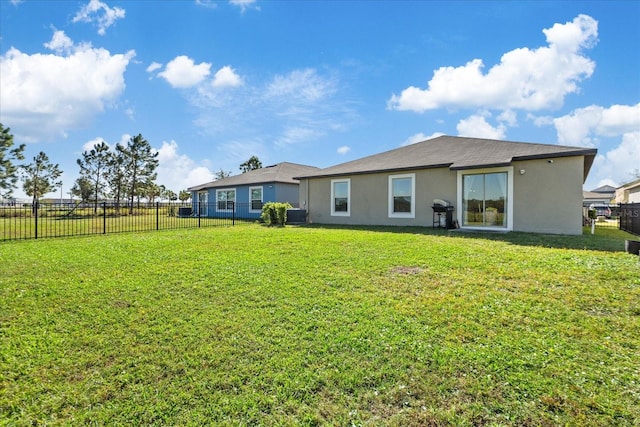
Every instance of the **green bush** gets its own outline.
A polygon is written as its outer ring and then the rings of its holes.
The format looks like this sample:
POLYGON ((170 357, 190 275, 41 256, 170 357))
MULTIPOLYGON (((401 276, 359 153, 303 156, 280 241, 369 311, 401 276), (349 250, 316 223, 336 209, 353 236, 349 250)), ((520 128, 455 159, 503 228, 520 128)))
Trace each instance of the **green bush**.
POLYGON ((276 225, 280 226, 284 226, 286 222, 287 216, 287 209, 291 209, 292 207, 289 203, 273 202, 268 202, 263 205, 261 216, 262 221, 270 226, 276 225))
POLYGON ((273 202, 271 202, 263 204, 261 215, 261 219, 265 224, 269 225, 273 225, 275 224, 277 219, 276 214, 276 213, 273 202))
POLYGON ((0 218, 26 218, 32 216, 32 211, 29 209, 18 208, 12 207, 7 208, 0 208, 0 218))

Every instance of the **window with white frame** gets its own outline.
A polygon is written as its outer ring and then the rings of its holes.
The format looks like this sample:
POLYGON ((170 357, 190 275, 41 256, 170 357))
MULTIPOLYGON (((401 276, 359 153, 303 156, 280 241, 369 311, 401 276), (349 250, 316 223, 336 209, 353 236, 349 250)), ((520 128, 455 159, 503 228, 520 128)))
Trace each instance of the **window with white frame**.
POLYGON ((261 211, 263 204, 263 186, 258 186, 256 187, 250 187, 249 191, 250 195, 250 211, 261 211))
POLYGON ((335 179, 331 181, 331 216, 350 216, 350 179, 335 179))
POLYGON ((393 175, 389 176, 389 187, 388 191, 389 197, 388 206, 389 212, 389 217, 396 218, 415 218, 415 174, 402 174, 400 175, 393 175))
POLYGON ((226 189, 222 190, 216 190, 216 207, 217 211, 230 211, 234 209, 235 200, 236 196, 236 192, 235 189, 226 189))

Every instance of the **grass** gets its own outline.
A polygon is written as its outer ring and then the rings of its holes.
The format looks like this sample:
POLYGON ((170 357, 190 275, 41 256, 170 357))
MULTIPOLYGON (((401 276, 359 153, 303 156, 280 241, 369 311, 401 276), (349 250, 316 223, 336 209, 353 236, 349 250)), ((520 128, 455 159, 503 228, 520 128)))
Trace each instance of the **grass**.
POLYGON ((622 252, 626 235, 616 230, 599 230, 595 236, 542 236, 520 233, 475 235, 417 228, 264 227, 248 226, 0 243, 0 425, 358 425, 473 426, 638 425, 640 421, 640 264, 637 257, 622 252))

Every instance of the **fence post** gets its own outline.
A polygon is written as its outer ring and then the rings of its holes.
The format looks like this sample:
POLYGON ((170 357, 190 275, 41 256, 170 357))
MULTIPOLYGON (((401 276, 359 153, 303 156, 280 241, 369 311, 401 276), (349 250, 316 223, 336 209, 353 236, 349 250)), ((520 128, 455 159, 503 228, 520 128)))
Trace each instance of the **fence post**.
POLYGON ((201 203, 203 202, 198 201, 197 204, 198 222, 198 228, 202 227, 201 226, 201 203))
POLYGON ((106 216, 107 218, 106 211, 106 202, 104 202, 102 203, 103 215, 103 234, 106 234, 106 216))
POLYGON ((156 202, 156 231, 160 230, 159 229, 159 202, 156 202))
POLYGON ((235 224, 235 210, 236 206, 235 202, 232 202, 232 226, 236 225, 235 224))
POLYGON ((38 216, 39 202, 37 199, 34 203, 33 210, 34 210, 35 218, 35 239, 38 239, 38 216))

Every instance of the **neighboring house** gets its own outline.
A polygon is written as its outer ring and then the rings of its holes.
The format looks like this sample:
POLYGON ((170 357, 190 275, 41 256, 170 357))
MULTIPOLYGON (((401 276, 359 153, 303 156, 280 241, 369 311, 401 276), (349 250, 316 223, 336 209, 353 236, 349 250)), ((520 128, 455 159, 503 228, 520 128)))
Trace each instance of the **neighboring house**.
POLYGON ((583 206, 587 207, 591 205, 609 205, 615 197, 616 192, 616 188, 612 186, 606 185, 592 190, 583 192, 583 206))
POLYGON ((193 213, 206 217, 228 216, 232 214, 240 218, 259 218, 264 203, 271 202, 287 202, 297 208, 299 195, 299 181, 293 178, 294 176, 316 172, 319 168, 292 163, 283 162, 275 165, 262 168, 189 188, 192 195, 193 213))
POLYGON ((0 201, 0 206, 19 206, 28 205, 32 204, 33 200, 32 198, 1 198, 0 201))
POLYGON ((16 203, 17 199, 13 198, 5 198, 1 196, 0 197, 0 206, 16 206, 16 203))
POLYGON ((307 210, 309 222, 333 224, 419 226, 434 226, 434 205, 438 199, 450 202, 455 211, 451 214, 459 227, 473 230, 518 231, 564 234, 582 234, 582 187, 597 153, 596 149, 459 137, 442 136, 436 138, 298 176, 300 180, 300 202, 307 210))
POLYGON ((590 191, 583 191, 583 206, 588 207, 592 205, 609 205, 614 197, 611 197, 607 194, 598 193, 590 191))
POLYGON ((616 203, 640 203, 640 179, 636 179, 619 187, 615 190, 615 199, 616 203))

